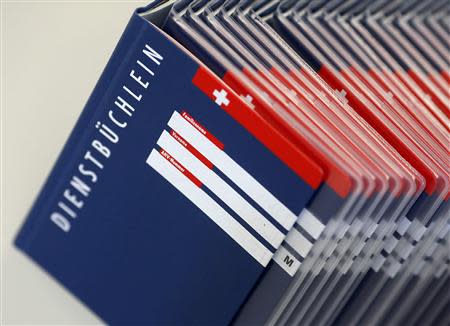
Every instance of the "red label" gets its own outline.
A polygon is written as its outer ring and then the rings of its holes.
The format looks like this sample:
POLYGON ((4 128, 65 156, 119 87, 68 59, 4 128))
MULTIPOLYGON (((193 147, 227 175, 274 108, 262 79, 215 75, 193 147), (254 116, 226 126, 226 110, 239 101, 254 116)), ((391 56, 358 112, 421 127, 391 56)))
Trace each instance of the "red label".
POLYGON ((193 126, 201 133, 213 143, 218 147, 223 150, 224 148, 224 144, 222 143, 205 128, 186 112, 184 110, 181 115, 187 121, 193 126))
POLYGON ((161 148, 160 150, 160 154, 169 162, 175 167, 190 180, 196 185, 199 187, 203 186, 202 185, 201 181, 198 179, 180 163, 166 151, 165 150, 161 148))
POLYGON ((170 135, 182 145, 197 158, 210 169, 214 168, 213 167, 213 164, 197 150, 183 138, 177 133, 173 130, 170 130, 170 135))
POLYGON ((317 189, 321 183, 323 175, 323 171, 316 163, 312 161, 308 155, 294 146, 292 142, 275 129, 272 124, 267 123, 260 114, 256 112, 260 106, 260 100, 255 96, 250 96, 255 94, 249 94, 249 90, 242 85, 238 79, 233 77, 227 73, 223 78, 226 84, 205 68, 200 67, 194 77, 192 82, 207 96, 216 102, 214 91, 226 90, 229 101, 220 105, 228 114, 245 128, 256 138, 270 150, 282 161, 314 189, 317 189))

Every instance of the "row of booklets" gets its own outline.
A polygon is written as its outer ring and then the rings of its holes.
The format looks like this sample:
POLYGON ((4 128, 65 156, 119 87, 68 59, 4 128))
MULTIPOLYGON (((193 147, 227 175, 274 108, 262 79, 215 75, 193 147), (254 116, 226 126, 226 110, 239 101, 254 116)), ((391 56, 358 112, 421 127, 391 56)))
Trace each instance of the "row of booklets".
POLYGON ((446 0, 333 0, 329 1, 287 0, 172 0, 155 1, 133 15, 46 182, 16 240, 15 244, 108 324, 145 325, 450 325, 450 193, 449 163, 450 95, 450 3, 446 0))

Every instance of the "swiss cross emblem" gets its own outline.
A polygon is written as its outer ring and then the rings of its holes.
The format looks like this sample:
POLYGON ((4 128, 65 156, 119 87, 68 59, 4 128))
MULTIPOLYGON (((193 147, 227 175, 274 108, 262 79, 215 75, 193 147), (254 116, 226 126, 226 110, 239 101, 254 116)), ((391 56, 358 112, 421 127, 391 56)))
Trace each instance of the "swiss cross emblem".
POLYGON ((245 95, 241 95, 241 97, 245 103, 246 103, 252 108, 254 108, 255 107, 253 103, 253 97, 249 94, 245 95))
POLYGON ((228 92, 223 89, 220 90, 220 91, 216 89, 216 90, 213 91, 213 95, 215 98, 215 103, 220 106, 225 105, 223 106, 227 106, 230 104, 230 100, 227 98, 228 92))

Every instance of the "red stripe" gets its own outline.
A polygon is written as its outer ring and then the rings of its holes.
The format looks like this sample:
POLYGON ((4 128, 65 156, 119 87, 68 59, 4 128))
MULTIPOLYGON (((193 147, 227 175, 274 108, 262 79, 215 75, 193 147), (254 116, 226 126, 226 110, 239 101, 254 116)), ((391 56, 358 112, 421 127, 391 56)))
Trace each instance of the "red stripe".
POLYGON ((204 156, 196 149, 189 143, 183 138, 173 130, 170 130, 170 135, 182 145, 197 158, 210 169, 212 169, 214 165, 204 156))
POLYGON ((442 77, 446 80, 449 85, 450 83, 450 72, 445 70, 442 70, 440 73, 442 77))
POLYGON ((404 144, 401 138, 391 130, 371 112, 369 108, 363 103, 361 99, 348 89, 341 80, 339 80, 327 67, 323 66, 318 72, 330 85, 330 86, 336 89, 344 89, 347 93, 347 98, 351 107, 360 115, 390 143, 415 169, 425 177, 426 181, 426 185, 425 192, 430 195, 436 190, 437 182, 433 171, 431 171, 427 165, 423 163, 421 159, 418 158, 417 154, 404 144))
POLYGON ((226 74, 223 78, 227 85, 204 67, 200 67, 197 71, 193 79, 193 83, 209 97, 214 100, 212 94, 215 89, 224 89, 228 92, 230 103, 226 106, 221 106, 226 112, 244 127, 282 161, 288 166, 300 177, 314 189, 316 189, 320 186, 323 175, 322 169, 315 163, 302 151, 283 135, 270 123, 265 120, 260 113, 255 112, 260 104, 257 94, 250 94, 253 98, 252 105, 256 106, 254 111, 236 92, 244 96, 249 95, 249 90, 230 74, 226 74))
POLYGON ((407 73, 419 86, 426 93, 430 96, 433 101, 441 110, 446 116, 450 118, 450 113, 449 104, 447 103, 443 103, 440 99, 425 83, 414 71, 410 69, 407 73))
MULTIPOLYGON (((326 123, 326 127, 330 130, 336 133, 341 134, 341 136, 347 139, 347 145, 351 147, 357 154, 359 159, 363 159, 365 163, 362 164, 371 166, 375 171, 380 169, 371 158, 371 157, 352 141, 353 136, 360 138, 353 129, 348 131, 346 135, 335 123, 330 117, 326 117, 322 116, 321 111, 317 109, 317 108, 314 102, 305 97, 305 101, 310 101, 311 105, 311 109, 321 115, 323 119, 322 123, 326 123)), ((313 89, 307 88, 307 90, 313 94, 320 92, 327 94, 328 91, 333 92, 331 88, 327 87, 323 87, 319 86, 319 87, 313 89)), ((288 80, 284 78, 283 74, 281 74, 275 69, 270 70, 276 75, 279 75, 282 80, 290 87, 295 89, 295 86, 288 80)), ((338 103, 331 99, 330 98, 330 102, 324 102, 321 98, 314 96, 315 100, 319 102, 324 106, 328 106, 328 104, 332 102, 337 105, 341 106, 343 103, 338 103)), ((380 192, 382 188, 382 184, 377 182, 375 189, 376 192, 380 192)), ((297 82, 301 83, 300 79, 292 72, 289 72, 297 82)), ((394 197, 400 195, 400 191, 399 191, 394 193, 394 197)), ((333 112, 337 119, 336 113, 337 112, 333 112)), ((303 94, 299 94, 300 96, 303 94)))
POLYGON ((224 144, 222 143, 204 127, 185 111, 183 111, 181 115, 187 121, 199 131, 214 144, 222 150, 224 149, 224 144))
MULTIPOLYGON (((435 112, 434 108, 429 105, 426 100, 411 87, 405 80, 406 79, 401 78, 400 73, 391 72, 387 71, 383 71, 383 73, 388 79, 392 79, 394 78, 401 82, 405 88, 405 91, 407 91, 414 95, 415 97, 427 110, 430 113, 434 116, 434 118, 438 120, 444 128, 450 130, 450 128, 446 122, 440 117, 440 115, 435 112), (391 77, 394 76, 396 77, 391 77)), ((439 110, 441 109, 437 108, 435 109, 439 110)), ((420 88, 418 85, 416 86, 420 88)))
POLYGON ((430 73, 429 72, 428 77, 433 84, 438 88, 439 88, 441 92, 448 97, 448 88, 449 86, 445 79, 443 81, 438 78, 442 76, 441 75, 440 73, 430 73))
MULTIPOLYGON (((320 164, 327 174, 326 179, 326 183, 337 193, 342 197, 346 197, 352 189, 352 182, 349 176, 327 156, 323 152, 319 150, 305 138, 301 136, 277 114, 273 114, 273 110, 265 108, 266 104, 262 102, 255 103, 255 108, 259 113, 263 114, 266 120, 288 139, 292 139, 297 148, 303 151, 316 162, 320 164)), ((249 79, 265 92, 272 94, 271 90, 264 86, 264 84, 249 71, 245 69, 243 71, 249 79)), ((230 84, 234 76, 228 73, 224 77, 225 81, 230 84)), ((237 80, 233 83, 245 91, 245 85, 239 86, 240 81, 237 80)), ((279 106, 284 106, 284 103, 278 102, 279 106)), ((274 94, 271 98, 277 98, 274 94)), ((305 124, 304 128, 308 128, 305 124)))
POLYGON ((199 187, 203 186, 202 185, 201 181, 198 179, 180 163, 166 151, 165 150, 161 148, 160 150, 160 154, 169 162, 174 166, 190 180, 196 185, 199 187))

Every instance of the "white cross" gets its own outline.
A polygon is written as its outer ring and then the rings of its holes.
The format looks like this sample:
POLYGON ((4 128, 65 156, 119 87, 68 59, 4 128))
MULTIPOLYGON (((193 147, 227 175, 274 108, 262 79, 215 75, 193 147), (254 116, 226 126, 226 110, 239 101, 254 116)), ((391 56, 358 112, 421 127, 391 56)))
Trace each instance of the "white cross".
POLYGON ((223 89, 221 90, 214 90, 213 92, 213 96, 216 98, 215 103, 220 106, 223 104, 223 105, 228 106, 230 102, 231 101, 227 98, 227 94, 229 94, 223 89))
POLYGON ((336 88, 334 91, 337 96, 345 103, 348 103, 348 101, 346 97, 346 91, 344 90, 338 91, 336 88))
POLYGON ((249 104, 251 104, 253 100, 253 97, 249 94, 247 94, 244 98, 245 101, 249 104))
POLYGON ((346 95, 346 91, 344 90, 338 91, 336 88, 334 91, 337 96, 344 97, 344 99, 346 95))
POLYGON ((245 95, 247 96, 241 95, 241 97, 244 101, 245 102, 252 108, 254 108, 255 107, 253 103, 252 104, 253 100, 253 97, 249 94, 245 95))

